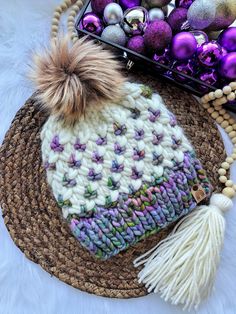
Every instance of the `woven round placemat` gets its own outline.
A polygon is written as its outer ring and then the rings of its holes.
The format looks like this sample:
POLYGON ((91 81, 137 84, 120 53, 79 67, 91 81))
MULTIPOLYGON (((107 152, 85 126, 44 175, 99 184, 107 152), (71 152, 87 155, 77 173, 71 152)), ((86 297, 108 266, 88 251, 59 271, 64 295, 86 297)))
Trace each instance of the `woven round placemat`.
MULTIPOLYGON (((46 178, 41 159, 40 130, 47 117, 45 113, 40 112, 32 96, 17 114, 6 136, 0 151, 0 201, 3 211, 4 220, 12 238, 16 244, 28 258, 42 266, 46 271, 72 286, 88 292, 103 296, 122 298, 137 297, 147 294, 145 287, 137 282, 137 276, 138 270, 133 267, 133 260, 152 247, 167 234, 168 230, 163 231, 140 242, 134 246, 105 262, 97 260, 81 247, 78 242, 71 234, 66 224, 61 217, 61 212, 57 205, 47 184, 46 178)), ((145 76, 142 82, 147 83, 161 94, 170 110, 176 115, 179 123, 184 129, 196 150, 198 155, 202 162, 214 187, 219 190, 217 171, 220 164, 225 158, 224 146, 217 129, 210 117, 190 95, 170 85, 160 82, 153 82, 152 78, 145 76)))

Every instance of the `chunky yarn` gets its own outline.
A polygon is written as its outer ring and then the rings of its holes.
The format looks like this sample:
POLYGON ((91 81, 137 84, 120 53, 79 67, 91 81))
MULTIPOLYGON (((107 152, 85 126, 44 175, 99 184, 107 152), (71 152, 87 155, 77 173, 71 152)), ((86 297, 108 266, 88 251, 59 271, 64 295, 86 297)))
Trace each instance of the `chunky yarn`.
POLYGON ((192 188, 200 185, 206 195, 210 194, 211 188, 204 171, 189 142, 178 125, 175 116, 167 110, 161 97, 157 94, 153 94, 150 88, 139 84, 125 83, 123 87, 123 99, 118 103, 110 103, 99 110, 89 107, 84 118, 79 120, 72 128, 66 127, 52 115, 45 124, 41 133, 43 162, 47 173, 48 181, 63 213, 64 218, 68 220, 72 232, 79 239, 80 243, 98 257, 105 259, 114 255, 143 238, 158 231, 189 212, 196 207, 197 203, 192 192, 192 188))

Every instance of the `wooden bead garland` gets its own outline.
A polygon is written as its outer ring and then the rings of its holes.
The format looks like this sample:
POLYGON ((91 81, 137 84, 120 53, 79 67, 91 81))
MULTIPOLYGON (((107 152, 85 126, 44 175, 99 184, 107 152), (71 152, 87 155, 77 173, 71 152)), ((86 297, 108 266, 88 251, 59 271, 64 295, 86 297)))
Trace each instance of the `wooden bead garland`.
POLYGON ((236 123, 234 119, 230 116, 222 106, 229 101, 236 99, 236 82, 231 82, 229 85, 225 86, 222 90, 218 88, 215 92, 211 92, 203 96, 201 99, 202 106, 206 109, 211 116, 226 132, 234 145, 232 154, 226 158, 226 160, 221 164, 221 168, 218 170, 219 176, 219 181, 225 185, 225 187, 222 192, 225 195, 231 198, 235 197, 236 191, 236 184, 233 183, 233 181, 227 178, 227 171, 230 167, 232 163, 236 160, 236 123))

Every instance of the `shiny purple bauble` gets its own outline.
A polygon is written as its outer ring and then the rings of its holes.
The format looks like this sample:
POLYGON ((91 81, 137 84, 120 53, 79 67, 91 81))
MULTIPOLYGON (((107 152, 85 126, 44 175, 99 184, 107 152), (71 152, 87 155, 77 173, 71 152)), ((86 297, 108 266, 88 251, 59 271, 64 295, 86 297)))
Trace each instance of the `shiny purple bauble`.
POLYGON ((197 52, 197 58, 201 65, 208 67, 212 67, 216 66, 223 56, 224 55, 224 51, 223 51, 221 46, 215 41, 209 41, 211 42, 207 42, 198 47, 197 52))
POLYGON ((190 59, 195 53, 197 49, 197 42, 193 34, 192 34, 188 32, 182 32, 175 35, 172 40, 171 47, 171 52, 173 57, 178 60, 183 60, 190 59))
POLYGON ((218 78, 217 71, 214 69, 206 69, 202 71, 201 72, 199 75, 199 79, 206 84, 213 86, 217 83, 218 78))
POLYGON ((104 26, 103 28, 103 24, 101 20, 96 14, 92 12, 89 12, 85 14, 81 20, 80 24, 80 28, 96 35, 100 35, 102 33, 104 26))
POLYGON ((180 73, 174 73, 172 74, 174 78, 178 81, 182 83, 185 83, 189 81, 190 79, 180 74, 182 74, 187 75, 191 77, 194 76, 195 68, 195 64, 193 60, 188 60, 186 61, 179 61, 175 63, 174 68, 174 69, 178 71, 180 73))
POLYGON ((118 2, 123 9, 124 10, 129 9, 127 8, 132 8, 136 6, 140 6, 141 4, 141 0, 119 0, 118 2))
POLYGON ((221 76, 227 79, 231 80, 235 80, 236 78, 236 52, 230 52, 221 59, 218 67, 218 71, 221 76))
POLYGON ((218 41, 221 46, 225 48, 228 52, 232 52, 235 51, 236 53, 236 27, 229 27, 229 28, 223 31, 219 36, 218 41))
POLYGON ((140 54, 145 54, 145 47, 144 40, 143 36, 139 35, 133 37, 132 36, 129 40, 127 44, 127 48, 140 54))
POLYGON ((172 37, 172 30, 168 23, 164 21, 161 21, 155 20, 148 25, 144 34, 144 41, 147 48, 152 51, 156 51, 161 50, 165 48, 170 44, 172 37))
POLYGON ((172 10, 167 19, 167 21, 171 27, 173 32, 176 33, 189 28, 187 25, 187 9, 183 8, 176 8, 172 10))
POLYGON ((114 0, 91 0, 91 7, 93 12, 99 15, 102 15, 104 10, 106 6, 110 3, 117 2, 114 0))
MULTIPOLYGON (((170 52, 168 48, 167 48, 163 50, 163 51, 155 53, 153 57, 153 60, 157 62, 162 65, 169 66, 171 61, 170 56, 170 52)), ((168 70, 158 65, 156 65, 156 69, 161 72, 164 72, 168 70)))
POLYGON ((181 7, 187 9, 189 8, 194 1, 195 0, 176 0, 175 3, 176 8, 181 7))

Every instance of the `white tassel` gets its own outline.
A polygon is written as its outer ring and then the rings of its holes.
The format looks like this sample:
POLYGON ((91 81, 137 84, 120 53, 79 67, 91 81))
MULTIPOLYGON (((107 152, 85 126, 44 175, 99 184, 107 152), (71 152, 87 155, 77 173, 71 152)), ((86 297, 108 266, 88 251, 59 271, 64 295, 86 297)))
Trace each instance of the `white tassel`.
POLYGON ((225 227, 225 221, 223 213, 233 206, 232 200, 222 194, 214 194, 211 198, 209 206, 204 205, 199 207, 181 220, 167 238, 163 240, 155 247, 134 261, 134 266, 137 267, 144 263, 144 267, 138 275, 140 283, 144 283, 149 292, 158 292, 165 301, 169 301, 175 305, 179 304, 183 305, 185 309, 197 308, 201 301, 207 297, 210 293, 214 282, 215 274, 220 258, 220 250, 223 244, 225 227))

